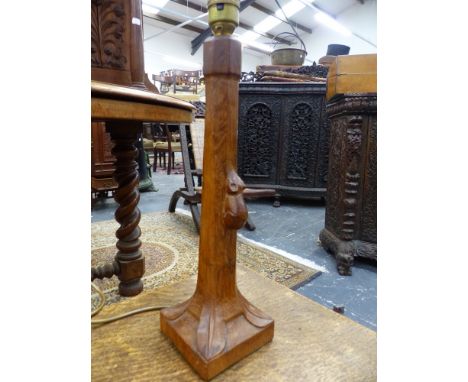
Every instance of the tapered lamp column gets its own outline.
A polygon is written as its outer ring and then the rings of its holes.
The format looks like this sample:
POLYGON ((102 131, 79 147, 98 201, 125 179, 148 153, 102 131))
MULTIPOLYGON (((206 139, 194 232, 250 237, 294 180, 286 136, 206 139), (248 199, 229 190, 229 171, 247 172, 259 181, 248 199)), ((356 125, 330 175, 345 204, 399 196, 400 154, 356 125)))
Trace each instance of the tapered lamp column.
POLYGON ((237 144, 238 88, 241 66, 241 43, 231 36, 238 23, 239 0, 210 0, 208 4, 210 25, 215 36, 204 44, 204 71, 206 86, 206 103, 203 184, 198 277, 196 289, 193 296, 187 301, 177 306, 161 311, 161 330, 175 345, 181 353, 202 378, 210 379, 273 339, 274 323, 272 319, 250 304, 237 289, 236 278, 236 250, 237 230, 243 226, 247 218, 247 211, 242 194, 244 184, 237 174, 237 144))

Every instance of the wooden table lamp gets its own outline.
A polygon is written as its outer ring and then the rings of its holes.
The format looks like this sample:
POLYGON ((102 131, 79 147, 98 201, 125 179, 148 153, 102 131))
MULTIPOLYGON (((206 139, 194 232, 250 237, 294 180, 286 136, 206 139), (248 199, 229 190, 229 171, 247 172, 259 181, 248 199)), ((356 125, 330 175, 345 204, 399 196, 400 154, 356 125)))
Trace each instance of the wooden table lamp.
POLYGON ((176 306, 162 310, 160 318, 161 330, 175 345, 188 362, 203 379, 208 380, 272 340, 274 331, 274 321, 247 301, 238 290, 236 282, 236 250, 237 230, 245 224, 248 215, 242 194, 245 185, 236 173, 237 159, 238 86, 241 69, 241 42, 231 36, 239 22, 239 0, 208 0, 209 22, 214 36, 204 44, 204 73, 206 81, 206 112, 204 154, 204 179, 202 199, 202 215, 200 235, 198 280, 195 292, 190 299, 176 306))

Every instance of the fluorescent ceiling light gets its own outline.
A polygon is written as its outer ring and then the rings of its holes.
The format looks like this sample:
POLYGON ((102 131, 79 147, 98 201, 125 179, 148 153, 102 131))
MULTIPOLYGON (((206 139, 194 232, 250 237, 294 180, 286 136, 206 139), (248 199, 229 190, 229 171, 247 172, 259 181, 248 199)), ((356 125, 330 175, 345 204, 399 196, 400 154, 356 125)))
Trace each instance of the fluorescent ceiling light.
POLYGON ((142 6, 143 11, 144 11, 155 14, 159 13, 160 9, 158 8, 163 8, 168 2, 170 0, 144 0, 142 6))
POLYGON ((254 26, 254 30, 257 32, 261 33, 266 32, 270 30, 281 23, 281 20, 274 16, 269 16, 264 19, 258 24, 254 26))
POLYGON ((259 38, 260 36, 260 35, 252 31, 248 31, 238 37, 241 42, 244 43, 248 43, 253 41, 259 38))
POLYGON ((284 17, 283 12, 284 10, 284 12, 288 18, 301 10, 305 7, 305 5, 297 0, 293 0, 288 3, 282 7, 283 11, 279 8, 274 14, 278 17, 284 17))
POLYGON ((351 36, 352 32, 337 21, 331 17, 327 15, 322 12, 318 12, 315 16, 315 19, 319 22, 328 27, 346 36, 351 36))
MULTIPOLYGON (((254 31, 258 33, 263 33, 267 32, 280 24, 284 18, 283 10, 288 18, 295 14, 307 6, 298 0, 292 0, 282 7, 283 11, 279 9, 275 12, 275 16, 272 15, 268 16, 259 23, 254 26, 254 31)), ((245 36, 242 40, 249 41, 253 41, 259 38, 261 36, 252 32, 248 32, 241 36, 245 36)), ((315 0, 309 0, 308 3, 311 3, 315 0)))
POLYGON ((272 46, 266 44, 260 43, 253 41, 249 42, 248 41, 245 45, 249 47, 255 48, 265 53, 270 53, 274 50, 272 47, 272 46))
POLYGON ((270 53, 274 50, 273 49, 270 45, 265 44, 256 42, 254 40, 259 37, 258 36, 255 32, 249 31, 241 35, 237 35, 238 38, 244 46, 254 48, 261 51, 265 53, 270 53))

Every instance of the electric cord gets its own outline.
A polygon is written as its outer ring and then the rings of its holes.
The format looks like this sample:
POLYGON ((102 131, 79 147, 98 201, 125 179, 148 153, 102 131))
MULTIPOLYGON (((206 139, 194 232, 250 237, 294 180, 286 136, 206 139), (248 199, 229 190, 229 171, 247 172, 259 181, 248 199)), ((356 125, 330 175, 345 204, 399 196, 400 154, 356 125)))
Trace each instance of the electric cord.
POLYGON ((94 309, 91 313, 91 317, 92 317, 101 311, 105 304, 105 296, 101 289, 94 283, 92 281, 91 284, 92 288, 94 288, 98 294, 100 298, 100 301, 98 307, 94 309))
POLYGON ((294 34, 297 38, 303 45, 305 51, 305 45, 302 39, 300 38, 298 33, 292 22, 290 21, 282 7, 278 0, 275 0, 275 2, 281 11, 286 20, 288 24, 291 28, 293 30, 294 34))
MULTIPOLYGON (((105 324, 119 320, 133 315, 145 312, 152 311, 157 311, 166 307, 164 306, 151 306, 137 309, 124 313, 114 316, 102 319, 91 319, 91 325, 96 325, 105 324)), ((91 284, 98 294, 100 299, 99 305, 91 312, 91 318, 97 314, 101 311, 105 304, 105 296, 101 289, 97 285, 92 282, 91 284)))

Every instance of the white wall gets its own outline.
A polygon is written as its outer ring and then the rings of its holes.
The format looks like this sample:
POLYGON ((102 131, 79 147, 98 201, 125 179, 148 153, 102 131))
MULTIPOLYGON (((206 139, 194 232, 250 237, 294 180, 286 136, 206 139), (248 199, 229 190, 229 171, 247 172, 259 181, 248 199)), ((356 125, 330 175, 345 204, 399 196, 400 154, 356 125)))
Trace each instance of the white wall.
MULTIPOLYGON (((326 55, 327 48, 329 44, 341 44, 350 46, 350 54, 356 54, 377 53, 377 48, 370 44, 354 36, 347 37, 325 26, 314 28, 312 35, 301 35, 306 45, 306 49, 308 53, 307 59, 311 61, 316 61, 317 63, 320 58, 326 55)), ((377 46, 377 25, 376 21, 377 5, 377 0, 366 0, 364 4, 356 4, 338 16, 336 20, 352 31, 363 37, 377 46)), ((310 62, 305 63, 310 65, 310 62)))
MULTIPOLYGON (((149 74, 150 80, 152 74, 158 74, 162 71, 173 69, 191 70, 202 69, 203 57, 203 47, 201 47, 193 57, 191 54, 191 41, 194 37, 172 32, 168 32, 150 39, 144 42, 145 71, 149 74), (176 60, 171 61, 171 58, 176 60)), ((242 71, 255 71, 256 66, 269 62, 269 57, 259 53, 252 54, 245 48, 242 55, 242 71)), ((164 30, 148 24, 144 24, 144 34, 146 38, 164 30)))
MULTIPOLYGON (((145 58, 145 69, 151 80, 151 74, 158 74, 162 71, 170 69, 178 69, 189 70, 202 69, 203 57, 203 48, 199 49, 195 55, 191 57, 191 40, 195 37, 173 32, 168 32, 144 42, 145 58), (173 62, 168 61, 169 57, 179 59, 173 62)), ((312 61, 317 61, 325 55, 329 44, 343 44, 351 47, 350 54, 377 53, 377 48, 357 37, 353 36, 347 37, 325 26, 315 27, 312 34, 305 34, 301 35, 305 43, 308 54, 305 65, 310 65, 312 61)), ((376 45, 377 37, 377 0, 366 0, 363 6, 357 3, 338 16, 337 20, 352 31, 370 41, 376 45)), ((243 48, 242 71, 255 71, 257 65, 269 64, 271 61, 269 56, 243 48)), ((145 38, 164 30, 145 22, 144 27, 145 38)))

